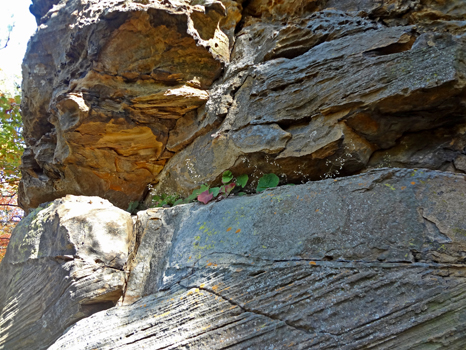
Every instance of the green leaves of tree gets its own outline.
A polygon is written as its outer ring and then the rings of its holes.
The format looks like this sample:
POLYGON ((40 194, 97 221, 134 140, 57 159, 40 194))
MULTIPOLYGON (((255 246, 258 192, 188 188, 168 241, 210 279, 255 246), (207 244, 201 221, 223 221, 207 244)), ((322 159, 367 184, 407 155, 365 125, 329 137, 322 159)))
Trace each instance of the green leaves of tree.
POLYGON ((24 148, 24 142, 21 134, 22 126, 22 121, 20 113, 20 95, 8 96, 5 94, 0 92, 0 165, 2 181, 11 180, 19 180, 20 176, 19 166, 21 162, 21 158, 24 148))

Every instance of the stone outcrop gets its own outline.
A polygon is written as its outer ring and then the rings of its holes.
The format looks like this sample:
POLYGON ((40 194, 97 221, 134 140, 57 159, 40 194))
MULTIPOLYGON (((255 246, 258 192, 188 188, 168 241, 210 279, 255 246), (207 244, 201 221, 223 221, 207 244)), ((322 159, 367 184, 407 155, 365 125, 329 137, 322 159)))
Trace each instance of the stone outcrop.
POLYGON ((23 157, 19 204, 30 213, 13 234, 8 251, 0 266, 0 349, 289 349, 431 349, 462 350, 466 348, 466 218, 466 2, 462 0, 300 0, 280 1, 258 0, 34 0, 31 9, 40 28, 31 39, 23 65, 23 113, 26 148, 23 157), (218 185, 225 170, 250 176, 245 192, 252 193, 261 175, 275 172, 283 186, 257 194, 226 199, 206 205, 197 203, 139 211, 135 217, 119 209, 151 204, 150 187, 159 195, 175 193, 185 197, 202 184, 218 185))
MULTIPOLYGON (((98 311, 91 316, 74 316, 75 325, 65 324, 58 311, 88 291, 91 278, 74 284, 73 294, 65 292, 48 306, 48 310, 55 310, 55 318, 46 318, 47 312, 35 324, 11 322, 1 338, 0 349, 23 349, 26 342, 34 338, 38 348, 61 349, 225 349, 338 349, 464 349, 466 345, 466 224, 463 209, 466 204, 466 176, 436 171, 401 169, 382 169, 338 180, 329 179, 296 186, 285 186, 256 195, 229 199, 208 205, 194 204, 182 205, 167 209, 150 209, 138 213, 128 261, 124 266, 127 276, 118 306, 108 303, 109 310, 98 311), (51 336, 43 331, 49 329, 57 330, 51 336), (33 333, 38 327, 44 330, 33 333)), ((118 209, 87 203, 98 199, 72 196, 61 205, 58 199, 49 207, 29 217, 32 222, 50 224, 46 217, 60 211, 70 200, 99 208, 100 217, 113 217, 118 209)), ((87 248, 76 248, 77 252, 59 250, 41 259, 64 273, 65 267, 85 259, 87 248)), ((0 320, 6 320, 5 315, 30 315, 31 309, 17 300, 2 303, 0 320)), ((13 259, 18 249, 10 250, 1 267, 0 279, 4 278, 5 268, 26 269, 13 259)), ((108 266, 111 260, 106 251, 93 252, 87 271, 97 264, 99 254, 108 266)), ((127 220, 111 222, 118 232, 127 231, 127 220)), ((53 274, 48 288, 65 283, 53 274)), ((35 289, 22 289, 21 299, 36 293, 35 289)), ((63 215, 60 224, 69 229, 77 222, 75 217, 68 226, 63 215)), ((14 233, 14 242, 24 240, 21 229, 14 233)), ((55 236, 63 231, 54 229, 55 236)))
POLYGON ((65 329, 77 321, 98 311, 114 306, 122 294, 126 276, 124 269, 130 248, 134 241, 131 215, 98 197, 80 197, 68 196, 36 209, 16 227, 9 244, 7 252, 0 266, 0 349, 45 349, 61 335, 65 329))
MULTIPOLYGON (((215 1, 202 5, 161 2, 91 1, 70 0, 55 6, 39 19, 39 31, 30 41, 23 67, 23 97, 24 135, 28 147, 23 158, 23 176, 20 199, 23 209, 35 208, 41 203, 70 194, 98 195, 125 209, 130 201, 139 200, 166 162, 174 154, 166 147, 170 132, 181 118, 190 116, 209 99, 208 88, 221 72, 223 63, 228 62, 233 38, 231 33, 240 17, 233 8, 227 13, 224 4, 215 1)), ((37 0, 33 6, 46 3, 37 0)), ((38 18, 44 11, 37 11, 38 18)))
POLYGON ((282 183, 296 183, 355 174, 377 167, 417 167, 464 173, 466 79, 466 4, 462 1, 365 1, 341 0, 269 2, 265 1, 108 1, 70 0, 53 5, 50 1, 36 0, 32 7, 40 25, 38 32, 31 40, 24 63, 23 104, 27 148, 23 160, 23 177, 20 195, 20 203, 26 210, 66 194, 99 195, 125 210, 130 202, 143 200, 149 184, 159 193, 176 193, 186 196, 202 183, 217 185, 224 170, 248 174, 252 179, 250 190, 262 174, 273 172, 279 175, 282 183))

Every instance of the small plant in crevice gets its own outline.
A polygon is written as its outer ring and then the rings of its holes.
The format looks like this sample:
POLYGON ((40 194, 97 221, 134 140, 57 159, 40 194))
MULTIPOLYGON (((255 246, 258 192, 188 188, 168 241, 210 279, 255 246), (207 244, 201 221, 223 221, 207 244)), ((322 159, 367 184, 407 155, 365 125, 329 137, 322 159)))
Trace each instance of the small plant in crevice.
POLYGON ((259 179, 258 185, 256 189, 256 192, 261 192, 268 188, 272 188, 278 186, 279 181, 279 177, 275 174, 271 173, 272 174, 267 174, 263 176, 259 179))
POLYGON ((179 204, 183 203, 183 200, 180 195, 175 193, 176 194, 167 195, 169 194, 154 195, 152 198, 153 207, 173 206, 179 204))
POLYGON ((197 200, 202 203, 206 204, 215 199, 220 200, 228 197, 232 192, 240 196, 246 194, 240 190, 246 186, 249 178, 247 174, 243 174, 235 178, 230 170, 228 170, 223 173, 222 178, 222 186, 210 188, 206 185, 201 186, 200 190, 195 190, 189 198, 197 193, 197 200))
POLYGON ((133 201, 131 202, 130 202, 128 207, 126 211, 132 214, 136 214, 136 213, 139 208, 139 201, 133 201))
MULTIPOLYGON (((249 180, 249 176, 245 174, 240 175, 235 177, 231 171, 227 170, 222 175, 222 185, 217 187, 211 187, 206 184, 201 185, 200 188, 194 190, 187 198, 183 199, 178 194, 166 195, 168 194, 154 195, 152 198, 152 205, 149 207, 164 207, 190 203, 197 200, 199 202, 206 204, 214 200, 218 201, 226 198, 231 195, 242 196, 247 194, 243 191, 249 180)), ((256 192, 259 193, 268 188, 273 188, 279 185, 279 177, 275 174, 272 173, 263 175, 259 180, 256 188, 256 192)), ((133 212, 138 209, 141 209, 138 206, 139 202, 131 202, 127 211, 133 212)))

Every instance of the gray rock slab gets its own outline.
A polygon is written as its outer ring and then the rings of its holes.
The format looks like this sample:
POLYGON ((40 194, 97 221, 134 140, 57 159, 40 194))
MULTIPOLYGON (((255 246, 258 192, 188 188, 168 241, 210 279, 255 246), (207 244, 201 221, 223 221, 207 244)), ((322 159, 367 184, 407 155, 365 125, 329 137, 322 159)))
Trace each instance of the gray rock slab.
POLYGON ((0 265, 0 349, 45 349, 57 339, 67 327, 79 320, 101 310, 113 307, 122 294, 125 278, 124 266, 127 260, 132 240, 132 220, 130 214, 115 207, 109 202, 98 197, 84 197, 68 196, 37 208, 22 221, 13 232, 5 257, 0 265))
POLYGON ((466 345, 466 223, 463 210, 466 200, 465 176, 426 170, 396 169, 381 169, 339 180, 330 179, 298 186, 285 186, 256 195, 229 199, 207 205, 191 204, 165 209, 152 209, 138 214, 137 243, 123 305, 94 314, 71 327, 50 349, 138 349, 146 347, 152 349, 363 349, 464 349, 466 345))

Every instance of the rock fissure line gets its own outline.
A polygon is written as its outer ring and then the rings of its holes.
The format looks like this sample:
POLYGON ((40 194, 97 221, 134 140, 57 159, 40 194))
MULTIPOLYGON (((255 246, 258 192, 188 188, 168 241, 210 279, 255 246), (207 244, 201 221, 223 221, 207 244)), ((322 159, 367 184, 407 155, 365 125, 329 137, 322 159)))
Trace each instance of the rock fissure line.
POLYGON ((274 321, 282 322, 288 326, 296 330, 301 332, 305 332, 306 334, 310 334, 308 330, 298 327, 294 325, 289 321, 283 320, 276 316, 271 315, 256 309, 249 308, 243 304, 239 303, 232 299, 226 297, 221 294, 210 289, 205 287, 197 286, 183 286, 179 281, 180 286, 185 288, 190 289, 196 288, 210 293, 226 301, 232 305, 239 307, 243 312, 248 312, 262 316, 266 317, 274 321))
MULTIPOLYGON (((353 260, 347 260, 341 259, 328 261, 328 260, 305 258, 279 259, 269 259, 264 257, 243 255, 236 253, 216 251, 207 254, 201 259, 199 259, 190 267, 196 269, 200 269, 202 266, 196 267, 199 263, 207 257, 218 254, 232 255, 247 259, 256 260, 261 260, 269 262, 273 264, 278 263, 307 262, 308 263, 316 262, 316 265, 312 264, 313 268, 322 266, 323 267, 339 267, 340 264, 346 264, 345 267, 358 267, 358 265, 373 267, 388 268, 406 267, 413 268, 419 267, 438 268, 466 268, 466 264, 444 263, 426 262, 412 261, 414 262, 404 261, 375 261, 353 260), (352 264, 357 264, 356 266, 352 264)), ((257 266, 245 262, 237 265, 244 265, 255 268, 264 268, 264 266, 257 266)), ((412 254, 420 252, 414 250, 410 250, 412 254)), ((365 243, 361 243, 358 245, 362 245, 365 243)), ((273 265, 267 265, 271 267, 273 265)))

